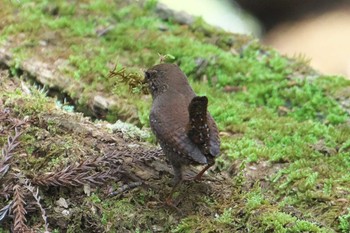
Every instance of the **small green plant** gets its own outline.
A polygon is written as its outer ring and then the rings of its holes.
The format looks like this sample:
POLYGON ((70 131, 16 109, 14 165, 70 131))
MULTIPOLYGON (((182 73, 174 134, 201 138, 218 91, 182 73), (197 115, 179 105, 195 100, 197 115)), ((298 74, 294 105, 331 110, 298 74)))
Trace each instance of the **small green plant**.
POLYGON ((247 197, 247 201, 246 208, 250 211, 251 211, 260 207, 265 202, 262 192, 261 194, 261 190, 255 190, 257 191, 252 191, 248 193, 246 199, 247 197))
POLYGON ((342 233, 345 233, 350 232, 350 208, 348 208, 348 213, 344 215, 340 216, 339 217, 339 231, 340 229, 342 233))
POLYGON ((233 220, 232 212, 232 208, 231 207, 229 208, 224 209, 224 212, 220 215, 218 215, 216 216, 216 220, 220 223, 227 224, 231 224, 233 220))

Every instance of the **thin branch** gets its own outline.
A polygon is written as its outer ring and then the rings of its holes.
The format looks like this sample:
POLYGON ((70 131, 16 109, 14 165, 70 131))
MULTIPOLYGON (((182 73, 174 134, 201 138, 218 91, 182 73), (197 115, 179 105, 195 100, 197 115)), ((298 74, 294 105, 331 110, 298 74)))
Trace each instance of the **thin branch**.
POLYGON ((13 188, 14 184, 9 181, 6 179, 5 178, 4 185, 3 183, 0 192, 0 196, 4 197, 6 200, 10 199, 11 195, 12 197, 13 192, 13 188))
POLYGON ((25 223, 26 223, 27 219, 26 221, 25 214, 27 213, 24 207, 25 204, 23 191, 20 185, 15 185, 14 188, 14 196, 13 203, 12 207, 14 215, 14 232, 24 232, 29 229, 28 228, 25 223))
POLYGON ((8 171, 10 167, 10 161, 13 155, 13 151, 19 144, 19 142, 16 142, 22 133, 18 131, 17 126, 15 129, 15 135, 13 136, 9 136, 7 142, 8 143, 4 145, 1 151, 0 164, 0 179, 5 176, 5 175, 8 171))
POLYGON ((118 180, 118 175, 117 175, 120 171, 120 166, 121 162, 114 157, 106 156, 101 156, 103 157, 98 157, 91 160, 87 160, 82 162, 78 165, 70 165, 58 171, 36 176, 32 181, 32 183, 44 186, 81 186, 85 184, 99 185, 104 183, 108 180, 118 180), (102 167, 108 170, 99 171, 102 167))
POLYGON ((10 203, 3 207, 0 211, 0 222, 8 215, 11 209, 12 201, 10 201, 10 203))
POLYGON ((39 193, 39 189, 32 186, 29 180, 27 179, 26 178, 24 187, 30 191, 36 201, 37 206, 40 208, 41 212, 42 215, 41 215, 44 221, 45 233, 49 233, 50 232, 48 226, 49 225, 47 219, 46 211, 45 210, 40 203, 41 196, 40 198, 39 193))
POLYGON ((158 148, 154 149, 142 150, 138 151, 136 150, 132 153, 135 155, 131 158, 133 158, 133 161, 137 160, 145 162, 148 162, 153 160, 157 160, 162 157, 164 157, 164 153, 161 148, 158 148))

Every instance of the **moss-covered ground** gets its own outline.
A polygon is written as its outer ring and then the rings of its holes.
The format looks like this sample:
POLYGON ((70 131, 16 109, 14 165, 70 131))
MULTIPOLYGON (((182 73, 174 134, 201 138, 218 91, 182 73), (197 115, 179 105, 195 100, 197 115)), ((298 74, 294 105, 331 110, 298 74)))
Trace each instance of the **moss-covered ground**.
MULTIPOLYGON (((20 62, 33 58, 49 63, 61 62, 56 72, 79 82, 84 88, 66 93, 75 102, 78 109, 88 104, 87 96, 92 92, 101 92, 121 97, 130 105, 136 106, 139 126, 147 128, 151 98, 140 91, 142 71, 159 62, 159 54, 172 54, 174 60, 188 76, 193 87, 198 95, 206 95, 209 99, 209 109, 219 126, 222 144, 222 153, 211 175, 226 174, 228 182, 223 185, 212 185, 208 196, 200 195, 191 206, 194 210, 181 212, 153 206, 157 190, 138 190, 119 200, 103 200, 98 191, 93 195, 82 199, 76 206, 76 213, 64 229, 63 224, 56 224, 55 232, 86 232, 90 223, 99 223, 95 229, 110 232, 158 232, 350 232, 350 81, 342 77, 322 75, 311 69, 304 58, 285 58, 270 48, 263 47, 258 41, 246 36, 233 35, 211 27, 198 19, 191 25, 180 25, 171 19, 165 21, 160 19, 155 12, 156 1, 149 1, 130 4, 125 1, 99 0, 69 1, 42 1, 22 0, 2 2, 0 10, 0 48, 7 48, 13 53, 12 75, 18 75, 20 62), (120 81, 117 77, 110 77, 108 72, 116 66, 134 74, 134 79, 120 81), (93 212, 83 219, 84 212, 78 208, 93 212)), ((47 100, 40 93, 38 99, 26 100, 19 91, 0 92, 0 104, 12 107, 19 116, 32 115, 51 110, 46 105, 47 100), (24 106, 12 104, 19 98, 24 106)), ((67 137, 65 145, 54 144, 47 150, 53 153, 65 153, 76 143, 74 138, 67 137)), ((27 143, 27 153, 33 153, 32 139, 29 132, 23 143, 27 143)), ((112 110, 105 118, 111 121, 119 118, 112 110)), ((186 191, 194 193, 203 186, 195 184, 186 191)), ((0 145, 6 141, 7 135, 0 135, 0 145)), ((29 170, 33 160, 21 166, 29 170)), ((33 224, 38 215, 27 216, 33 224)), ((46 199, 45 206, 52 206, 52 199, 46 199)), ((67 195, 67 190, 61 190, 60 195, 67 195)), ((165 177, 163 182, 168 182, 171 177, 165 177)), ((0 228, 0 232, 9 232, 4 228, 0 228)))

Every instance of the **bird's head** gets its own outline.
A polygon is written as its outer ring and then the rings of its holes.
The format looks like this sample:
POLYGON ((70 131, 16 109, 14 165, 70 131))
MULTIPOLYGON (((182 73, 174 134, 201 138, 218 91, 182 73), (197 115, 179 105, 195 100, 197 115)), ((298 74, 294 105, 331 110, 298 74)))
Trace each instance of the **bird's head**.
POLYGON ((187 78, 177 65, 173 64, 160 64, 148 69, 145 73, 145 79, 149 86, 149 89, 152 95, 153 99, 165 92, 169 90, 174 91, 181 92, 185 91, 192 90, 188 83, 187 78))

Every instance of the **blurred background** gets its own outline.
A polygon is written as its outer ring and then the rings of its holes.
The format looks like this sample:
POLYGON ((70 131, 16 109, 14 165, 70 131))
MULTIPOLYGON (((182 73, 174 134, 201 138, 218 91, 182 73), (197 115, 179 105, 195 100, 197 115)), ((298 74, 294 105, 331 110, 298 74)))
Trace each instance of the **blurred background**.
POLYGON ((338 75, 342 75, 350 78, 350 0, 265 0, 263 1, 255 0, 179 0, 175 1, 171 0, 160 0, 160 2, 177 11, 183 11, 196 16, 200 16, 209 23, 235 33, 240 33, 251 34, 261 39, 262 43, 275 48, 290 57, 301 56, 309 60, 312 67, 324 74, 338 75))

